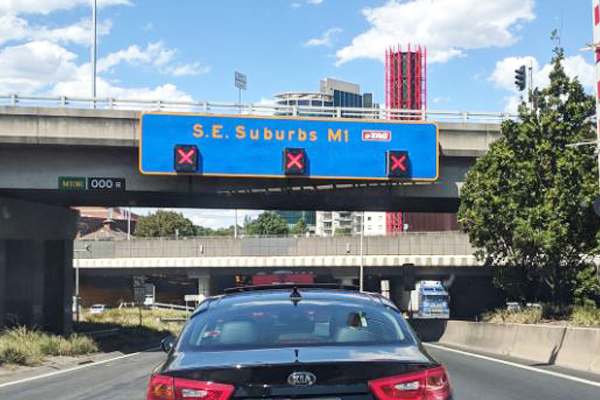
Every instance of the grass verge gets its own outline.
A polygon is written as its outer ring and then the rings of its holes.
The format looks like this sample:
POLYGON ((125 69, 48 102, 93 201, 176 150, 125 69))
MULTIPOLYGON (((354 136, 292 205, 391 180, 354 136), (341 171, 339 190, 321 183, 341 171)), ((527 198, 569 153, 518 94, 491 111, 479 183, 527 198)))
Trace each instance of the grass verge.
POLYGON ((484 313, 481 319, 483 322, 496 323, 518 323, 525 324, 554 323, 558 322, 569 325, 588 326, 600 326, 600 308, 590 305, 582 306, 556 307, 549 305, 543 305, 543 308, 525 308, 520 311, 509 311, 506 309, 499 309, 484 313))
POLYGON ((6 363, 31 366, 41 363, 45 357, 52 356, 72 356, 83 355, 98 352, 99 348, 94 340, 85 335, 75 334, 65 337, 49 334, 41 331, 20 326, 6 330, 0 333, 0 365, 6 363))
POLYGON ((177 336, 183 326, 183 322, 162 322, 163 318, 186 318, 186 312, 167 310, 151 310, 143 309, 140 318, 140 311, 136 308, 110 309, 100 314, 83 313, 81 322, 75 324, 75 331, 82 333, 107 330, 118 328, 118 333, 107 337, 98 337, 97 342, 102 351, 110 351, 135 352, 154 345, 158 345, 163 338, 169 335, 177 336))

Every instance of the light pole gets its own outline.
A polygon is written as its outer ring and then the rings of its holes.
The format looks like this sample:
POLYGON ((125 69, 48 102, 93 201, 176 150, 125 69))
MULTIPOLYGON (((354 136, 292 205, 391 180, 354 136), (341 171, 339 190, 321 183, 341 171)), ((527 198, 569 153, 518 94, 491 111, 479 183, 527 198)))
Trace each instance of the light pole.
POLYGON ((364 288, 364 221, 365 215, 364 210, 361 214, 360 238, 360 247, 359 282, 359 290, 362 292, 364 288))
MULTIPOLYGON (((97 0, 92 0, 92 30, 93 38, 92 36, 91 57, 91 90, 92 98, 95 99, 96 95, 96 53, 97 31, 97 0)), ((95 108, 95 101, 92 101, 92 108, 95 108)))

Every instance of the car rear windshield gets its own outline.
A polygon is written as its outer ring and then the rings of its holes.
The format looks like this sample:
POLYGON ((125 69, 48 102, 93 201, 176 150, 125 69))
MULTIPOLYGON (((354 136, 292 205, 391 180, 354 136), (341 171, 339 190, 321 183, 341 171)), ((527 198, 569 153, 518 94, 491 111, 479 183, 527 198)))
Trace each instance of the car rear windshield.
POLYGON ((215 309, 199 314, 189 322, 182 334, 179 346, 183 351, 237 348, 261 348, 290 346, 339 345, 361 345, 406 344, 414 342, 406 322, 399 316, 398 312, 390 308, 364 305, 348 302, 314 301, 304 300, 295 306, 289 299, 280 301, 262 301, 240 302, 223 309, 215 309))

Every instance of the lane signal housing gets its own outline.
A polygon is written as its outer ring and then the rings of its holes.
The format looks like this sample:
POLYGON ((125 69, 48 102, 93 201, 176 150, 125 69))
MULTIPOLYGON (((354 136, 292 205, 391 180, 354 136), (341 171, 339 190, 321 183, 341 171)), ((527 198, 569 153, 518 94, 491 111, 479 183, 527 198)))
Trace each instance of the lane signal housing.
POLYGON ((301 148, 285 148, 283 152, 283 171, 284 175, 307 175, 307 158, 305 149, 301 148))
POLYGON ((386 170, 388 177, 393 178, 410 178, 411 172, 409 154, 407 151, 399 151, 391 150, 386 153, 386 170))
POLYGON ((175 145, 174 152, 174 168, 176 172, 197 172, 199 164, 199 153, 198 149, 196 145, 175 145))

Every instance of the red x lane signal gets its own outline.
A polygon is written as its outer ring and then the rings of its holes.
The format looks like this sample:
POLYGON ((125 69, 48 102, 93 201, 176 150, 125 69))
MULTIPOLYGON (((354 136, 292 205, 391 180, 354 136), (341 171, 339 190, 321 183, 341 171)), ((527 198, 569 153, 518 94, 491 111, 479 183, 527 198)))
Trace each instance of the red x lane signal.
POLYGON ((197 172, 198 168, 198 163, 199 155, 197 146, 193 145, 175 145, 174 163, 174 167, 176 172, 197 172))
POLYGON ((306 175, 307 171, 307 161, 305 149, 299 148, 285 148, 283 156, 283 171, 285 175, 306 175))
POLYGON ((388 151, 386 154, 386 164, 387 174, 389 177, 406 178, 410 178, 410 164, 409 155, 407 151, 388 151))
POLYGON ((392 163, 393 163, 392 167, 391 167, 393 172, 395 169, 399 169, 403 172, 407 170, 407 168, 404 164, 407 158, 406 156, 402 156, 398 158, 394 157, 396 156, 391 156, 392 163))

